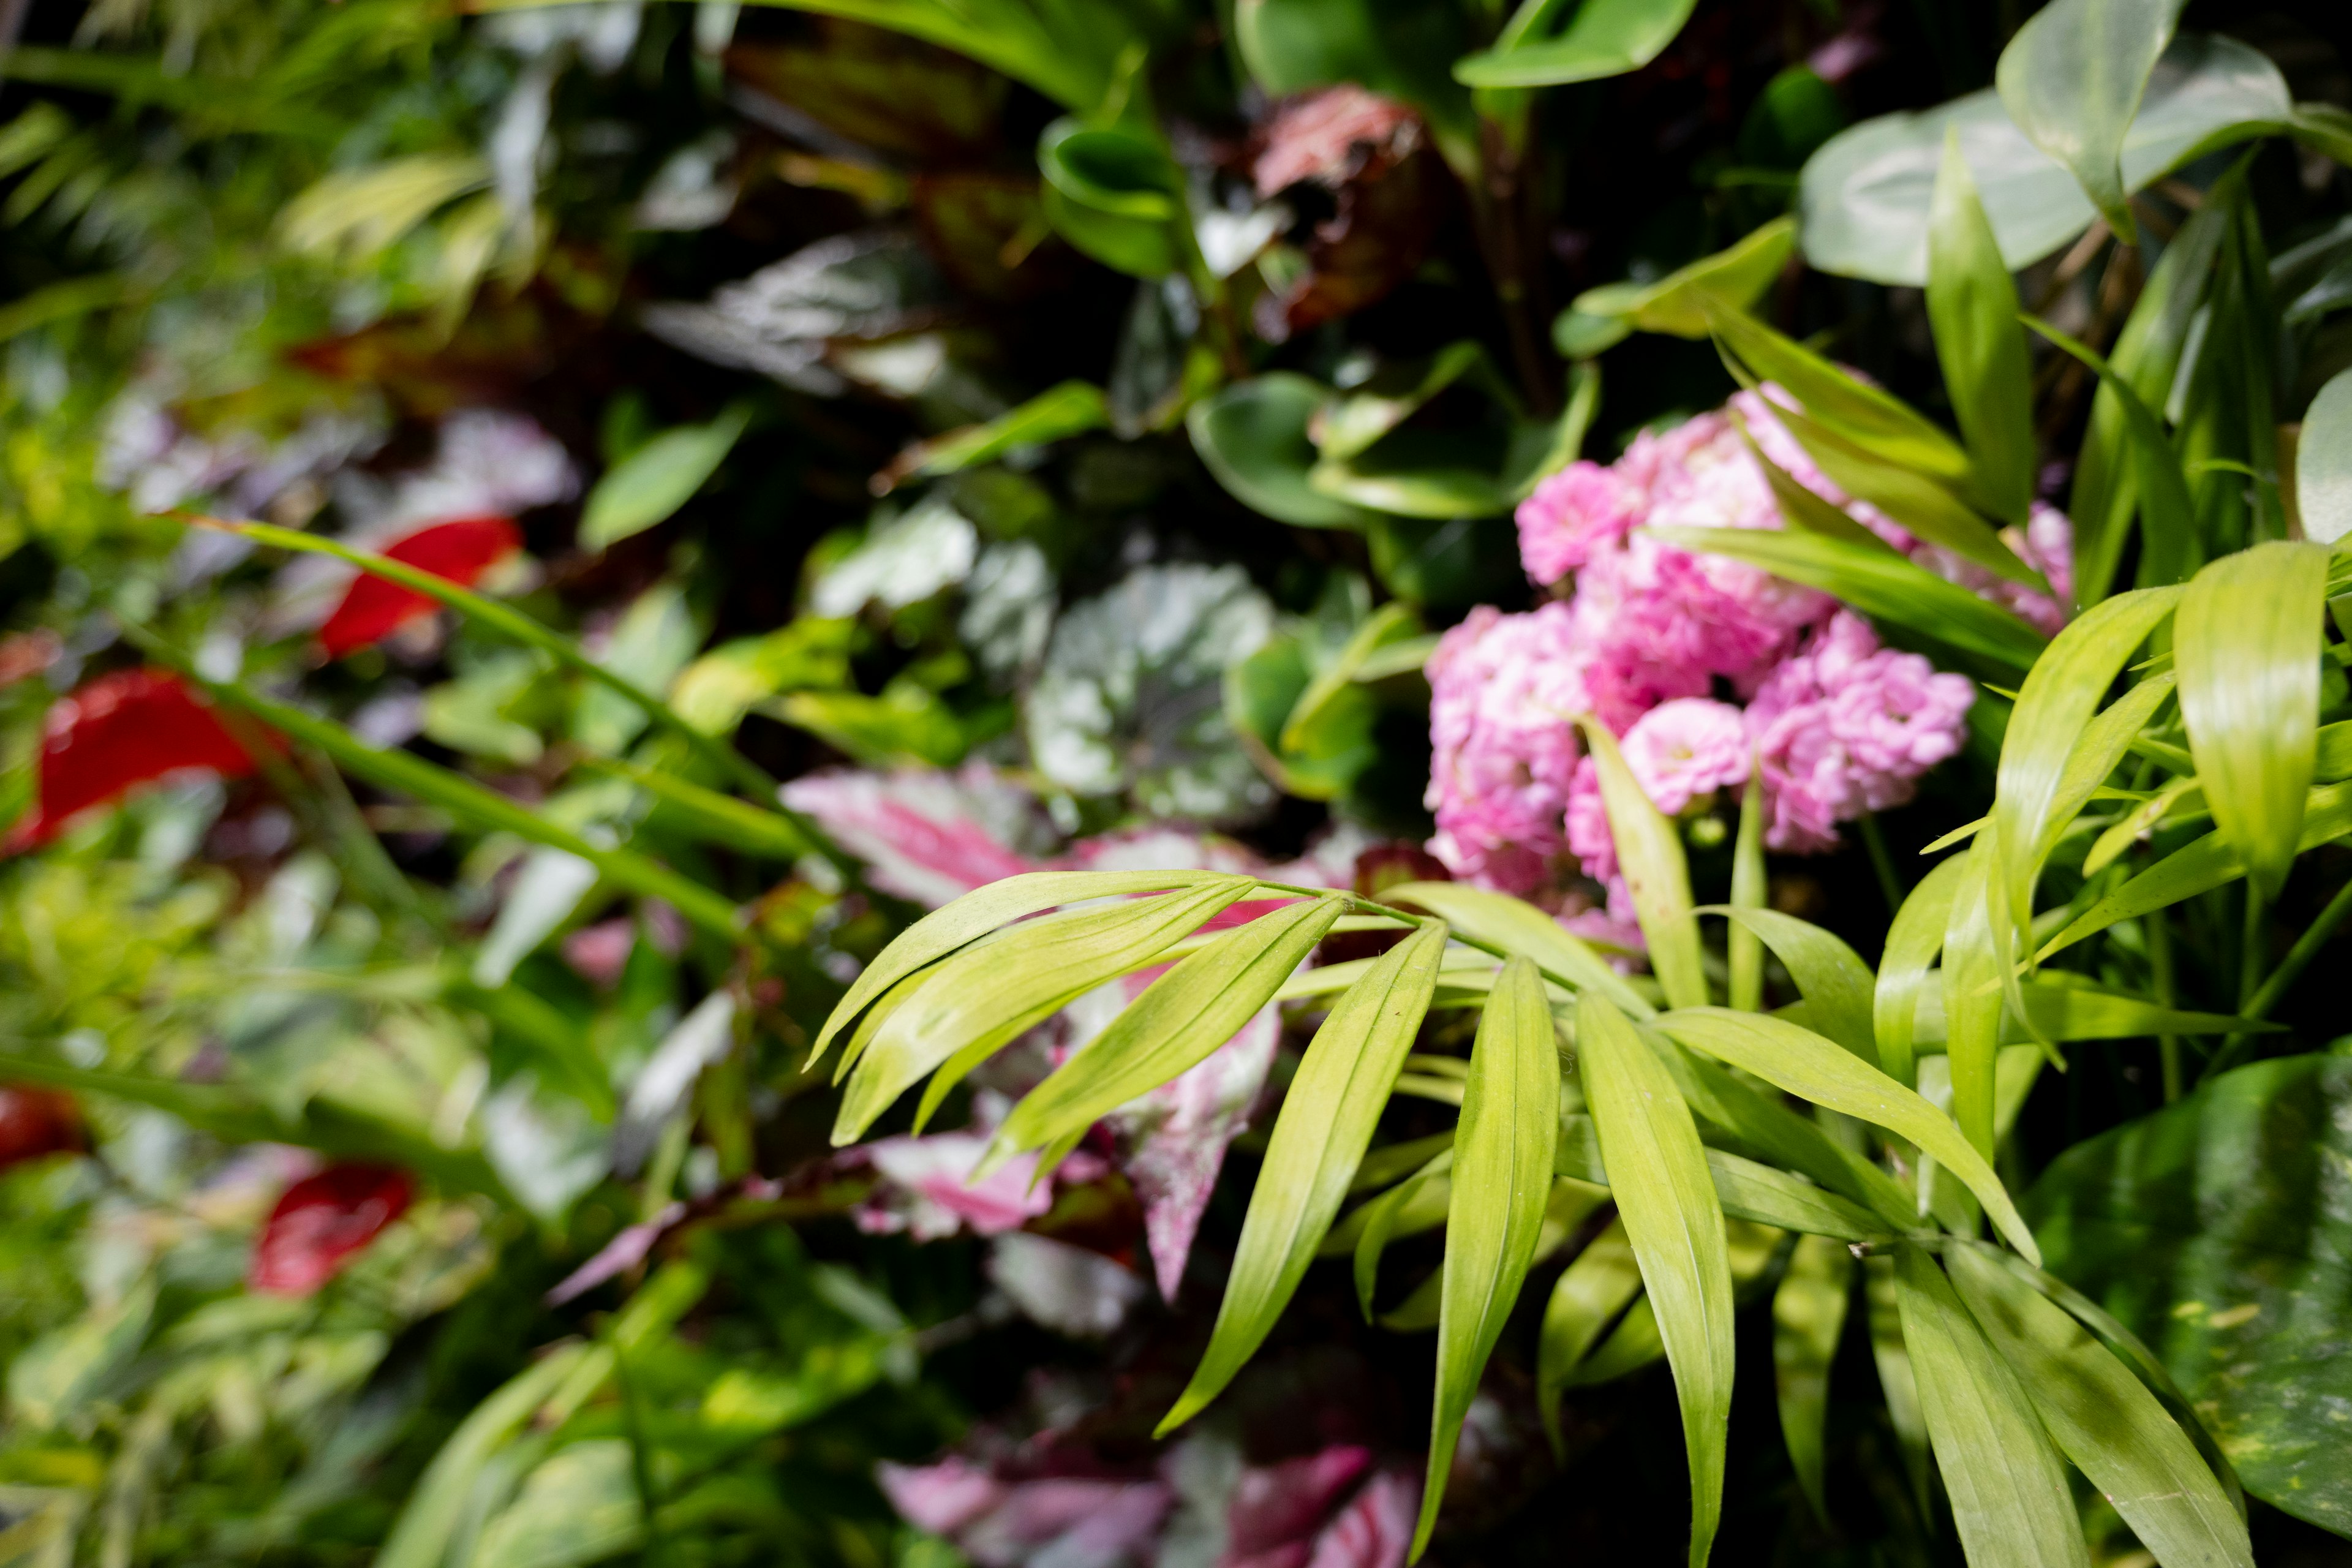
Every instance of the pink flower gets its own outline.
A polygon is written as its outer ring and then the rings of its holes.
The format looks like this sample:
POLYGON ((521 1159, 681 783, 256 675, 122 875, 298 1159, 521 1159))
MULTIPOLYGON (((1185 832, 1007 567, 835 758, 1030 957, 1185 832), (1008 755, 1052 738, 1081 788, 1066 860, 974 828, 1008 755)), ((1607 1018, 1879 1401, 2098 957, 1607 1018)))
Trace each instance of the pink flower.
POLYGON ((1517 510, 1516 519, 1523 563, 1532 581, 1552 584, 1587 563, 1594 550, 1624 535, 1639 520, 1643 495, 1634 484, 1613 469, 1582 459, 1543 479, 1517 510))
POLYGON ((1573 778, 1565 812, 1565 832, 1568 849, 1576 857, 1585 874, 1606 885, 1618 878, 1618 860, 1598 778, 1597 766, 1589 756, 1580 763, 1573 778))
POLYGON ((1551 603, 1528 615, 1508 616, 1483 605, 1443 637, 1427 668, 1432 686, 1433 772, 1425 802, 1436 816, 1439 831, 1429 847, 1456 876, 1508 891, 1525 892, 1539 885, 1560 846, 1560 816, 1580 748, 1572 721, 1591 705, 1584 677, 1589 661, 1569 605, 1551 603))
POLYGON ((1622 752, 1630 770, 1658 810, 1670 816, 1679 816, 1696 799, 1746 780, 1749 767, 1747 731, 1739 710, 1723 702, 1694 698, 1668 701, 1644 714, 1622 737, 1622 752))

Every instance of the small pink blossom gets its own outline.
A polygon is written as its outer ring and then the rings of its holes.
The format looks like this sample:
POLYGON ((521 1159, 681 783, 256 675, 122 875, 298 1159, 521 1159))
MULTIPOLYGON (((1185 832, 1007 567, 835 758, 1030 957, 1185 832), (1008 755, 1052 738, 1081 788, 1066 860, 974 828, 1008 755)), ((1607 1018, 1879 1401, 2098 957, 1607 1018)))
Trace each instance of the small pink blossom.
POLYGON ((1643 494, 1618 471, 1583 459, 1543 479, 1517 510, 1516 520, 1522 559, 1530 579, 1539 584, 1554 584, 1585 565, 1596 549, 1620 538, 1639 521, 1643 494))
POLYGON ((1739 710, 1727 703, 1692 697, 1665 702, 1642 717, 1626 732, 1621 744, 1627 765, 1654 805, 1667 816, 1680 816, 1694 800, 1745 781, 1749 768, 1747 731, 1739 710))
POLYGON ((1432 690, 1433 768, 1426 803, 1436 816, 1438 831, 1429 848, 1455 876, 1507 891, 1527 892, 1541 883, 1560 847, 1560 815, 1580 751, 1574 719, 1590 706, 1583 677, 1586 661, 1569 605, 1552 603, 1527 615, 1508 616, 1483 605, 1445 634, 1427 667, 1432 690))

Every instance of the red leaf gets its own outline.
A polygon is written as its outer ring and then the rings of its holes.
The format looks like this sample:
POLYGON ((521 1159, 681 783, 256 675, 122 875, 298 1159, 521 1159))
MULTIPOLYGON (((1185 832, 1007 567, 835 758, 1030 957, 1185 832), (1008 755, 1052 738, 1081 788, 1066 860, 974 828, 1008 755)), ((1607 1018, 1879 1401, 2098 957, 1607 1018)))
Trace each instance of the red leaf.
MULTIPOLYGON (((428 525, 390 544, 381 552, 386 557, 463 586, 471 587, 492 564, 522 546, 521 537, 514 523, 504 516, 488 515, 448 520, 428 525)), ((408 622, 432 612, 436 602, 420 592, 362 572, 320 629, 318 640, 326 658, 339 658, 380 640, 408 622)))
POLYGON ((26 1086, 0 1086, 0 1170, 52 1153, 83 1148, 82 1127, 77 1105, 68 1096, 55 1090, 26 1086))
POLYGON ((345 1163, 331 1166, 289 1186, 280 1196, 255 1245, 247 1282, 256 1291, 300 1297, 316 1291, 406 1209, 414 1194, 414 1179, 402 1169, 370 1164, 345 1163))
POLYGON ((112 802, 134 786, 186 769, 209 769, 226 779, 247 776, 258 765, 246 748, 173 673, 142 668, 115 672, 88 683, 50 708, 45 727, 37 807, 12 831, 0 849, 13 852, 47 841, 78 813, 112 802))

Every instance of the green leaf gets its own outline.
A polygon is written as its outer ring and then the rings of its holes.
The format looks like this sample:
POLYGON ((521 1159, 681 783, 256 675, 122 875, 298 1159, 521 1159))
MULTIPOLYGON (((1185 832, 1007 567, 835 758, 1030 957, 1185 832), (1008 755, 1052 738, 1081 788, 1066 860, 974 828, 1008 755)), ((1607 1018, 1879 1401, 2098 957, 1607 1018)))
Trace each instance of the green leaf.
POLYGON ((1476 89, 1532 88, 1600 79, 1637 70, 1654 60, 1678 34, 1695 8, 1696 0, 1581 0, 1567 27, 1554 38, 1530 36, 1560 9, 1556 0, 1523 0, 1519 11, 1495 48, 1462 57, 1452 67, 1455 79, 1476 89))
POLYGON ((1214 876, 1165 894, 1073 910, 1027 922, 940 962, 879 1026, 852 1071, 833 1132, 836 1147, 855 1141, 907 1089, 958 1053, 1007 1041, 1096 985, 1149 963, 1210 918, 1246 895, 1255 884, 1248 878, 1214 876))
POLYGON ((1785 525, 1890 555, 1897 553, 1858 521, 1806 487, 1769 458, 1756 442, 1742 414, 1735 406, 1727 415, 1738 431, 1752 459, 1766 477, 1785 525))
POLYGON ((1797 530, 1654 527, 1648 531, 1660 540, 1688 551, 1723 554, 1747 562, 1781 577, 1830 593, 1870 616, 1899 624, 1944 644, 2023 670, 2031 668, 2045 640, 2021 619, 1873 541, 1869 545, 1797 530))
POLYGON ((1989 1159, 1995 1149, 1994 1112, 1997 1056, 2003 1007, 2018 985, 2012 957, 2014 925, 2000 915, 2000 837, 1996 826, 1989 823, 1959 858, 1963 868, 1956 885, 1944 942, 1942 999, 1956 1120, 1977 1152, 1989 1159))
POLYGON ((1349 904, 1345 895, 1285 904, 1216 939, 1176 963, 1111 1023, 1017 1103, 996 1133, 989 1153, 992 1161, 1050 1144, 1084 1131, 1107 1113, 1187 1071, 1236 1035, 1305 961, 1349 904))
POLYGON ((1109 426, 1109 416, 1103 388, 1075 378, 1056 384, 992 419, 958 428, 910 446, 885 469, 883 478, 894 486, 916 479, 943 476, 993 461, 1019 449, 1039 447, 1109 426))
POLYGON ((1550 1009, 1535 964, 1522 957, 1509 962, 1485 1010, 1472 1051, 1454 1148, 1455 1166, 1448 1220, 1429 1466, 1411 1558, 1417 1561, 1434 1525, 1462 1424, 1532 1261, 1550 1191, 1559 1122, 1560 1068, 1550 1009))
POLYGON ((1450 1145, 1391 1191, 1352 1211, 1318 1246, 1318 1256, 1351 1255, 1351 1273, 1360 1311, 1366 1321, 1373 1321, 1379 1263, 1387 1246, 1394 1238, 1438 1228, 1446 1223, 1451 1205, 1454 1150, 1450 1145))
POLYGON ((1707 1561, 1719 1517, 1734 1364, 1732 1287, 1722 1213, 1690 1110, 1657 1058, 1605 997, 1580 1001, 1577 1015, 1580 1071, 1605 1159, 1617 1180, 1612 1184, 1674 1373, 1682 1415, 1693 1501, 1689 1562, 1696 1566, 1707 1561))
POLYGON ((1655 1011, 1583 941, 1562 929, 1552 916, 1524 900, 1456 882, 1412 882, 1383 889, 1383 900, 1423 909, 1444 921, 1456 935, 1506 954, 1528 957, 1548 976, 1573 991, 1605 994, 1622 1008, 1640 1018, 1655 1011))
POLYGON ((1807 416, 1783 410, 1780 422, 1832 482, 1853 497, 1875 506, 1913 534, 2038 593, 2049 586, 2041 574, 2022 562, 1981 515, 1951 487, 1905 464, 1880 456, 1807 416))
POLYGON ((1996 1173, 1948 1118, 1915 1092, 1815 1033, 1775 1017, 1714 1008, 1681 1009, 1661 1016, 1657 1026, 1675 1040, 1754 1075, 1799 1098, 1871 1122, 1903 1136, 1950 1170, 1985 1207, 1998 1231, 2029 1260, 2041 1261, 2034 1242, 1996 1173))
MULTIPOLYGON (((1720 1205, 1727 1216, 1762 1226, 1853 1242, 1885 1241, 1903 1232, 1859 1205, 1789 1173, 1717 1148, 1707 1148, 1705 1155, 1720 1205)), ((1563 1116, 1556 1169, 1563 1176, 1603 1189, 1610 1184, 1591 1116, 1576 1113, 1563 1116)))
POLYGON ((898 936, 860 973, 821 1027, 804 1069, 821 1060, 835 1037, 895 984, 992 931, 1062 905, 1191 888, 1219 879, 1217 873, 1172 870, 1121 872, 1033 872, 1009 877, 980 888, 922 917, 898 936))
POLYGON ((1252 79, 1272 98, 1350 81, 1379 94, 1413 103, 1429 118, 1448 163, 1465 168, 1464 157, 1475 158, 1464 141, 1475 134, 1468 93, 1449 75, 1447 67, 1467 47, 1464 15, 1447 7, 1415 5, 1410 0, 1237 0, 1232 14, 1232 39, 1252 79))
POLYGON ((2339 372, 2323 386, 2305 412, 2296 450, 2295 494, 2305 538, 2333 545, 2352 532, 2352 370, 2339 372))
POLYGON ((2340 1412, 2352 1399, 2352 1358, 2343 1354, 2344 1326, 2352 1309, 2352 1216, 2341 1200, 2345 1172, 2352 1166, 2352 1057, 2305 1055, 2267 1060, 2219 1075, 2174 1105, 2068 1150, 2050 1165, 2026 1201, 2056 1275, 2081 1289, 2148 1342, 2256 1496, 2340 1535, 2352 1533, 2352 1449, 2344 1442, 2340 1412))
POLYGON ((1844 941, 1811 923, 1775 910, 1735 906, 1703 906, 1697 912, 1725 915, 1737 927, 1760 939, 1781 960, 1805 999, 1812 1026, 1874 1067, 1880 1065, 1873 1021, 1874 975, 1844 941))
POLYGON ((1953 899, 1967 868, 1968 856, 1955 856, 1938 863, 1912 890, 1898 910, 1886 937, 1873 994, 1874 1030, 1882 1068, 1896 1081, 1909 1088, 1915 1085, 1916 1016, 1923 997, 1940 994, 1928 982, 1949 921, 1953 899))
POLYGON ((2319 700, 2319 657, 2329 559, 2326 546, 2274 541, 2213 563, 2191 580, 2174 619, 2174 651, 2181 710, 2203 791, 2220 834, 2241 851, 2253 884, 2265 899, 2275 899, 2298 850, 2305 802, 2313 778, 2319 700))
POLYGON ((1700 301, 1718 342, 1759 380, 1775 383, 1792 396, 1814 423, 1880 460, 1950 485, 1966 482, 1971 471, 1968 455, 1948 435, 1891 394, 1865 382, 1744 312, 1728 310, 1709 297, 1700 301))
POLYGON ((1712 329, 1700 296, 1706 296, 1733 311, 1748 311, 1784 271, 1795 247, 1796 224, 1785 216, 1765 224, 1724 250, 1688 264, 1649 284, 1623 283, 1606 285, 1580 294, 1555 326, 1554 336, 1563 353, 1572 357, 1572 334, 1594 332, 1605 324, 1616 326, 1620 336, 1632 328, 1694 339, 1705 339, 1712 329))
POLYGON ((2192 1442, 2133 1371, 2067 1314, 1996 1261, 1971 1248, 1958 1247, 1944 1255, 1950 1279, 1978 1323, 2019 1378, 2051 1438, 2107 1499, 2138 1539, 2168 1568, 2253 1568, 2246 1525, 2192 1442))
POLYGON ((1310 437, 1322 458, 1343 461, 1360 456, 1427 405, 1442 392, 1466 376, 1491 389, 1498 381, 1484 347, 1473 339, 1446 345, 1430 356, 1383 364, 1363 384, 1333 395, 1318 412, 1307 427, 1310 437))
POLYGON ((2137 228, 2126 198, 2122 156, 2126 132, 2139 112, 2150 77, 2170 39, 2184 0, 2054 0, 2021 26, 2003 51, 1997 70, 1997 89, 2012 121, 2042 151, 2066 166, 2122 239, 2136 241, 2137 228))
MULTIPOLYGON (((1763 819, 1760 770, 1754 767, 1743 790, 1741 810, 1735 843, 1730 902, 1738 909, 1761 910, 1768 895, 1768 879, 1762 843, 1763 819)), ((1730 1005, 1740 1010, 1759 1010, 1762 1001, 1762 944, 1757 933, 1743 920, 1732 920, 1727 939, 1727 997, 1730 1005)))
MULTIPOLYGON (((2042 977, 2022 981, 2020 992, 2032 1018, 2017 1019, 2004 1009, 1999 1042, 2005 1047, 2032 1040, 2065 1041, 2141 1038, 2155 1035, 2219 1034, 2277 1029, 2280 1026, 2226 1015, 2174 1009, 2143 999, 2074 982, 2080 977, 2047 971, 2042 977)), ((1921 993, 1916 1016, 1916 1042, 1923 1051, 1945 1044, 1946 1029, 1941 999, 1931 987, 1921 993)))
POLYGON ((1913 1497, 1923 1518, 1931 1512, 1929 1441, 1909 1353, 1904 1338, 1895 1276, 1895 1258, 1883 1251, 1864 1258, 1867 1326, 1884 1400, 1912 1487, 1913 1497))
POLYGON ((1278 370, 1243 381, 1193 405, 1187 416, 1187 430, 1204 464, 1228 491, 1251 508, 1277 521, 1305 527, 1361 529, 1377 514, 1311 489, 1307 479, 1318 456, 1307 434, 1314 416, 1332 395, 1331 390, 1304 376, 1278 370))
POLYGON ((581 759, 582 767, 627 780, 671 808, 669 818, 702 840, 789 863, 817 850, 817 843, 795 818, 727 795, 664 770, 615 759, 588 756, 581 759))
POLYGON ((1928 1253, 1906 1246, 1895 1258, 1895 1287, 1905 1342, 1926 1425, 1952 1508, 1955 1525, 1970 1563, 1987 1568, 2089 1568, 2089 1556, 2062 1465, 2015 1374, 1985 1337, 1928 1253))
POLYGON ((2038 477, 2032 387, 2016 289, 1980 204, 1955 129, 1948 128, 1931 205, 1927 305, 1945 384, 1973 462, 1975 488, 1994 515, 2021 527, 2026 523, 2038 477))
POLYGON ((752 410, 739 405, 708 425, 677 427, 656 437, 607 472, 591 491, 583 509, 577 541, 583 551, 600 551, 669 519, 707 483, 749 426, 752 410))
MULTIPOLYGON (((2123 443, 2130 453, 2136 497, 2141 511, 2144 554, 2140 573, 2142 582, 2159 586, 2185 580, 2203 556, 2203 544, 2187 478, 2180 458, 2156 416, 2133 385, 2094 351, 2040 320, 2028 317, 2028 327, 2100 374, 2103 394, 2110 394, 2123 424, 2123 443)), ((2120 551, 2119 538, 2111 546, 2120 551)))
POLYGON ((1284 1098, 1253 1193, 1209 1346, 1183 1393, 1156 1430, 1162 1436, 1212 1402, 1255 1351, 1288 1303, 1354 1179, 1402 1063, 1430 1005, 1448 934, 1443 923, 1425 924, 1379 958, 1339 1000, 1310 1043, 1284 1098))
POLYGON ((1817 1519, 1827 1524, 1831 1520, 1823 1490, 1822 1455, 1830 1371, 1842 1335, 1852 1287, 1853 1256, 1844 1245, 1823 1236, 1800 1237, 1772 1302, 1774 1368, 1781 1426, 1793 1469, 1817 1519))
POLYGON ((1652 967, 1672 1006, 1706 1005, 1707 995, 1697 923, 1692 904, 1685 858, 1675 827, 1652 803, 1624 761, 1614 737, 1599 722, 1583 717, 1579 721, 1598 772, 1601 795, 1620 862, 1647 946, 1652 967))
POLYGON ((1642 1290, 1642 1276, 1620 1215, 1559 1275, 1549 1297, 1539 1331, 1537 1374, 1538 1408, 1556 1455, 1564 1447, 1559 1423, 1559 1399, 1576 1368, 1642 1290))

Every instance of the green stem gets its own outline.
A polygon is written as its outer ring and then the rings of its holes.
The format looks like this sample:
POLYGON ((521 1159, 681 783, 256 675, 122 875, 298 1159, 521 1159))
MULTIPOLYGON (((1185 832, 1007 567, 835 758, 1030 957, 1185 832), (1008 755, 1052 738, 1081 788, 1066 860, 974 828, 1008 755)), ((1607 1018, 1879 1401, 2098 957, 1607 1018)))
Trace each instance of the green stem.
MULTIPOLYGON (((2347 883, 2310 923, 2280 963, 2241 1007, 2241 1015, 2250 1019, 2264 1019, 2352 913, 2352 883, 2347 883)), ((2231 1036, 2205 1068, 2208 1076, 2232 1067, 2251 1046, 2254 1037, 2246 1033, 2231 1036)))
MULTIPOLYGON (((2154 994, 2158 1005, 2169 1010, 2176 1005, 2177 987, 2168 926, 2161 910, 2152 912, 2144 922, 2154 994)), ((2179 1098, 2183 1089, 2180 1037, 2163 1034, 2158 1039, 2165 1102, 2170 1104, 2179 1098)))
POLYGON ((1906 892, 1874 815, 1866 813, 1857 819, 1857 826, 1878 880, 1890 914, 1899 912, 1905 899, 1906 892))

